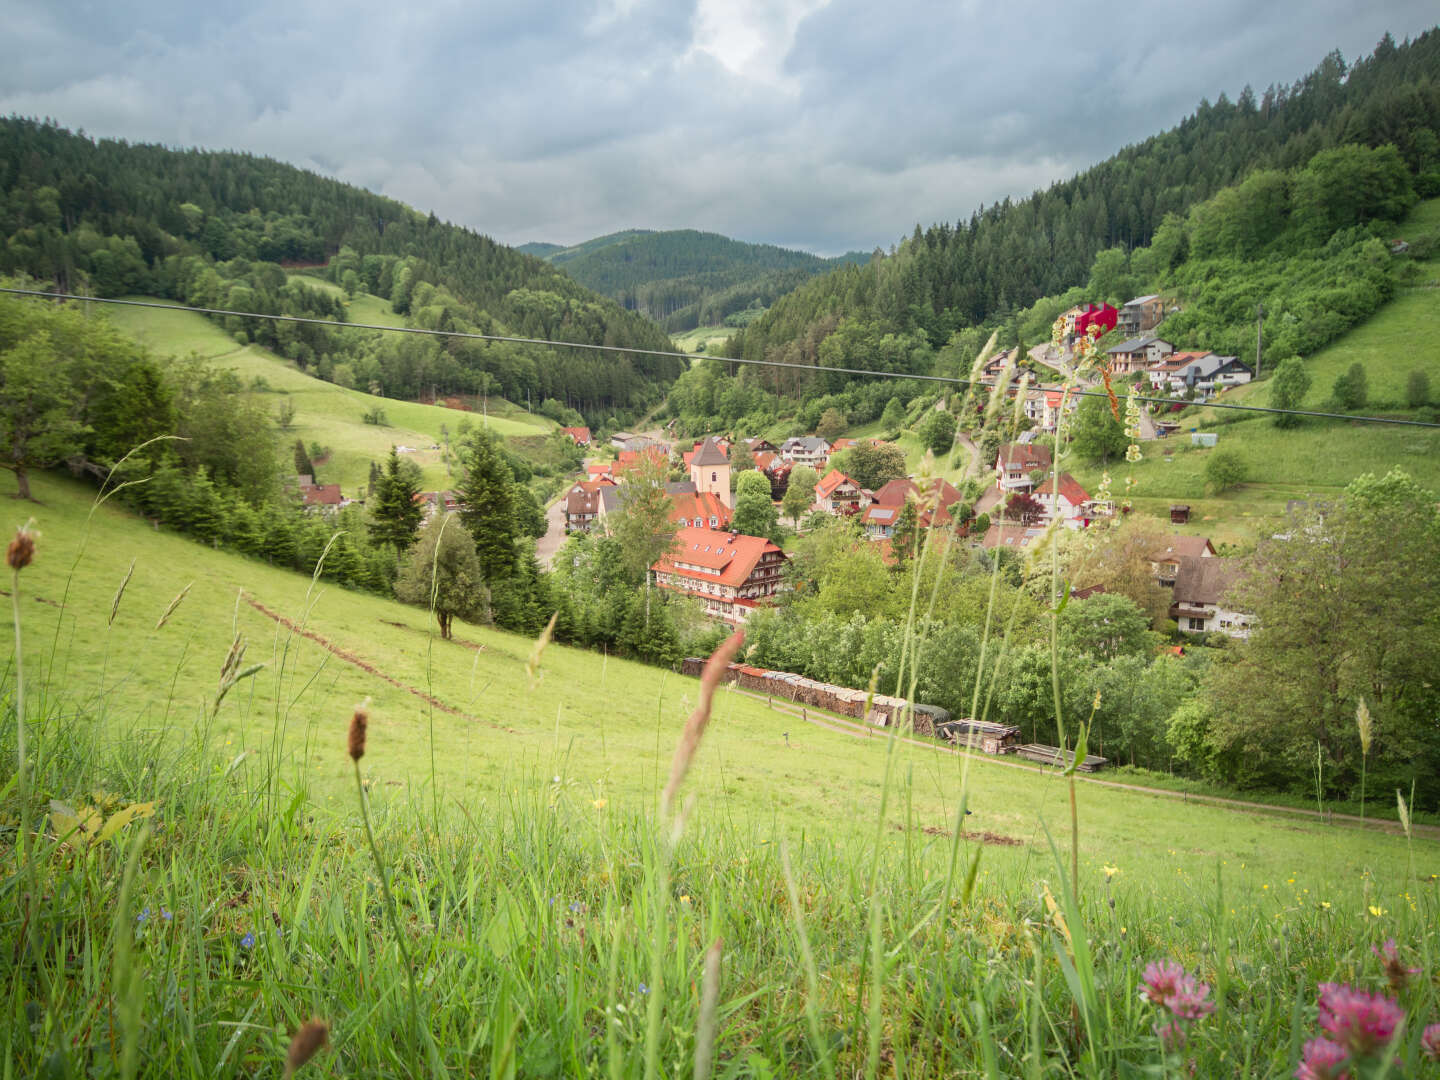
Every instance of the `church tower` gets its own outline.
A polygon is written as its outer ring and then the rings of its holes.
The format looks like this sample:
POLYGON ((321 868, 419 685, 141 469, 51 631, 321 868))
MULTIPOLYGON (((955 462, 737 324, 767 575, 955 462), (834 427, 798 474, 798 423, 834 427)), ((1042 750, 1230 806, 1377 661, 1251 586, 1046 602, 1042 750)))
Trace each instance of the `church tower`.
POLYGON ((730 479, 731 467, 727 456, 713 436, 707 438, 691 460, 690 475, 698 493, 709 492, 715 494, 727 509, 733 509, 730 479))

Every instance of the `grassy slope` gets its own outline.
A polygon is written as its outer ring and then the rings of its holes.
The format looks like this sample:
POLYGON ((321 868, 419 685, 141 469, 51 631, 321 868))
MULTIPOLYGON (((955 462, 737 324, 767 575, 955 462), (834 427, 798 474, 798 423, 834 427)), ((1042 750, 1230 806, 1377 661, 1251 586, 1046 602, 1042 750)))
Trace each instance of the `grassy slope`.
POLYGON ((671 336, 676 348, 684 352, 695 353, 700 343, 707 343, 707 347, 717 347, 736 332, 732 328, 721 326, 705 326, 671 336))
MULTIPOLYGON (((1195 418, 1184 418, 1181 436, 1144 446, 1145 460, 1134 466, 1137 510, 1166 518, 1171 501, 1191 503, 1198 529, 1219 540, 1245 544, 1265 534, 1272 519, 1284 511, 1286 500, 1331 496, 1365 471, 1381 474, 1398 465, 1433 490, 1440 491, 1440 430, 1333 421, 1308 422, 1298 429, 1281 431, 1268 416, 1216 424, 1216 410, 1204 410, 1195 418), (1237 450, 1246 461, 1251 480, 1222 496, 1207 496, 1203 469, 1215 451, 1190 447, 1189 428, 1220 432, 1219 446, 1237 450)), ((1381 412, 1402 401, 1405 377, 1417 367, 1430 371, 1433 386, 1440 387, 1440 299, 1434 288, 1404 288, 1372 317, 1306 361, 1313 382, 1303 407, 1324 410, 1334 379, 1356 361, 1366 365, 1370 396, 1381 412)), ((1430 200, 1418 207, 1400 230, 1402 234, 1440 226, 1440 200, 1430 200)), ((1269 380, 1230 391, 1225 399, 1256 405, 1269 404, 1269 380)), ((1100 468, 1071 460, 1070 469, 1091 491, 1099 482, 1100 468)), ((1422 264, 1432 283, 1440 273, 1440 260, 1422 264)), ((1128 471, 1123 462, 1110 470, 1117 479, 1128 471)))
MULTIPOLYGON (((611 798, 618 806, 647 807, 662 779, 678 729, 696 699, 696 682, 661 670, 554 645, 544 654, 542 679, 532 686, 525 669, 531 641, 477 627, 460 627, 462 643, 434 640, 424 611, 327 586, 307 598, 307 579, 151 529, 119 509, 100 508, 86 536, 89 490, 69 480, 40 475, 35 482, 41 555, 24 577, 27 669, 38 683, 39 668, 73 701, 98 703, 115 725, 189 732, 202 714, 235 627, 250 643, 245 662, 267 661, 270 667, 232 693, 220 710, 210 737, 223 758, 266 748, 279 725, 291 780, 304 776, 321 803, 344 794, 348 764, 339 750, 350 708, 366 697, 372 698, 371 753, 365 764, 380 781, 375 798, 383 803, 429 785, 431 720, 421 699, 281 628, 239 598, 242 594, 305 625, 392 680, 423 689, 468 717, 433 712, 437 779, 444 796, 473 803, 497 797, 526 776, 556 777, 573 798, 611 798), (106 629, 112 598, 132 558, 137 563, 112 628, 106 629), (154 628, 166 605, 188 584, 192 589, 163 629, 154 628), (82 543, 85 548, 60 615, 68 574, 82 543)), ((1301 871, 1312 894, 1342 894, 1356 890, 1362 865, 1386 880, 1404 868, 1404 845, 1393 837, 1272 819, 1095 787, 1082 787, 1083 864, 1118 863, 1138 881, 1213 874, 1218 859, 1235 868, 1242 895, 1301 871)), ((767 835, 850 835, 855 821, 874 820, 883 769, 885 740, 858 740, 770 712, 759 702, 723 691, 694 772, 701 812, 767 835)), ((1066 804, 1060 780, 983 761, 971 767, 972 826, 1022 839, 1021 847, 998 849, 987 867, 1018 860, 1040 871, 1043 820, 1062 828, 1066 804)), ((896 776, 913 780, 908 797, 919 825, 945 827, 960 789, 958 759, 903 745, 897 747, 896 776)), ((891 815, 903 821, 906 799, 891 800, 891 815)))
MULTIPOLYGON (((383 459, 392 444, 416 447, 418 452, 408 456, 423 467, 427 488, 448 487, 450 482, 439 452, 427 448, 442 443, 441 426, 453 433, 463 416, 475 425, 479 419, 447 408, 381 398, 328 383, 301 372, 293 364, 256 345, 240 347, 222 329, 198 314, 116 306, 106 310, 112 321, 162 356, 202 355, 236 371, 247 384, 260 377, 269 385, 264 397, 271 411, 277 410, 282 395, 288 395, 296 408, 295 424, 281 439, 290 443, 297 437, 329 447, 333 456, 318 469, 322 482, 339 483, 348 496, 367 482, 370 461, 383 459), (362 416, 377 406, 385 412, 390 426, 365 425, 362 416)), ((505 404, 503 414, 490 416, 489 426, 504 436, 544 435, 554 424, 505 404)), ((360 322, 383 322, 388 305, 366 294, 351 304, 351 317, 360 322)), ((399 326, 398 317, 390 313, 387 319, 399 326)))

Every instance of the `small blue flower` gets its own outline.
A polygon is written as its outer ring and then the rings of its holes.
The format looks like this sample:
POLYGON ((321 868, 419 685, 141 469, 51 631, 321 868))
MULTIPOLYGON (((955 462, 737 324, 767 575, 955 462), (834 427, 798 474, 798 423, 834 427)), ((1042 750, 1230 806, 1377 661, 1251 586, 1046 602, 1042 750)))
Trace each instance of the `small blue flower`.
POLYGON ((255 942, 254 934, 248 931, 240 940, 240 944, 243 948, 248 949, 252 948, 255 942))
POLYGON ((168 922, 173 920, 173 913, 162 907, 161 910, 161 917, 163 920, 168 922))
POLYGON ((146 906, 137 916, 136 920, 138 925, 143 926, 149 921, 151 910, 149 906, 146 906))
POLYGON ((581 911, 582 906, 581 902, 574 901, 569 904, 569 909, 572 913, 581 911))
POLYGON ((638 992, 643 995, 648 994, 649 990, 647 985, 643 982, 638 985, 638 992))

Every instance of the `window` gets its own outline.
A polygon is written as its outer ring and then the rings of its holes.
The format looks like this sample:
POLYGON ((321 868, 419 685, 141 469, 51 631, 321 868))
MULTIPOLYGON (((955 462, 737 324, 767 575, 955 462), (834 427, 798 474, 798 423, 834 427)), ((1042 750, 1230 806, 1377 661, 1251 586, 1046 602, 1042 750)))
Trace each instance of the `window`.
POLYGON ((1205 620, 1201 618, 1195 618, 1191 617, 1187 619, 1187 628, 1192 631, 1205 631, 1205 620))
POLYGON ((717 471, 712 470, 711 479, 711 483, 718 482, 718 475, 717 471))

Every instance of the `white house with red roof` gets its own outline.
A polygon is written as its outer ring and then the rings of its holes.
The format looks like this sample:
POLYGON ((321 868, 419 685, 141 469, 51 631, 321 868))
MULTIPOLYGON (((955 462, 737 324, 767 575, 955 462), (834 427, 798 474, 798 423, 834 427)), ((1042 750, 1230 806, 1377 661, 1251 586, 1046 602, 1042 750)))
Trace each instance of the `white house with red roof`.
POLYGON ((591 432, 587 425, 579 427, 562 427, 561 431, 574 442, 576 446, 585 447, 590 446, 591 440, 591 432))
POLYGON ((997 487, 1006 492, 1018 491, 1027 492, 1034 486, 1030 474, 1037 470, 1048 470, 1052 462, 1050 450, 1046 445, 1014 442, 1003 444, 1000 448, 996 462, 997 487))
POLYGON ((672 505, 670 520, 677 522, 683 527, 706 528, 720 530, 728 528, 731 518, 731 510, 712 492, 683 490, 690 484, 667 485, 667 493, 672 505))
POLYGON ((815 485, 815 502, 812 508, 835 516, 852 515, 862 510, 869 501, 868 493, 854 480, 836 469, 831 469, 815 485))
POLYGON ((1071 528, 1081 528, 1089 526, 1091 515, 1088 505, 1092 501, 1090 496, 1080 484, 1068 473, 1060 473, 1058 477, 1058 490, 1056 490, 1056 477, 1044 478, 1030 496, 1044 507, 1047 519, 1058 514, 1065 526, 1071 528))
POLYGON ((780 548, 767 539, 705 528, 684 527, 678 530, 673 547, 651 567, 656 585, 699 599, 707 615, 734 625, 743 624, 752 610, 763 604, 779 590, 786 556, 780 548))

